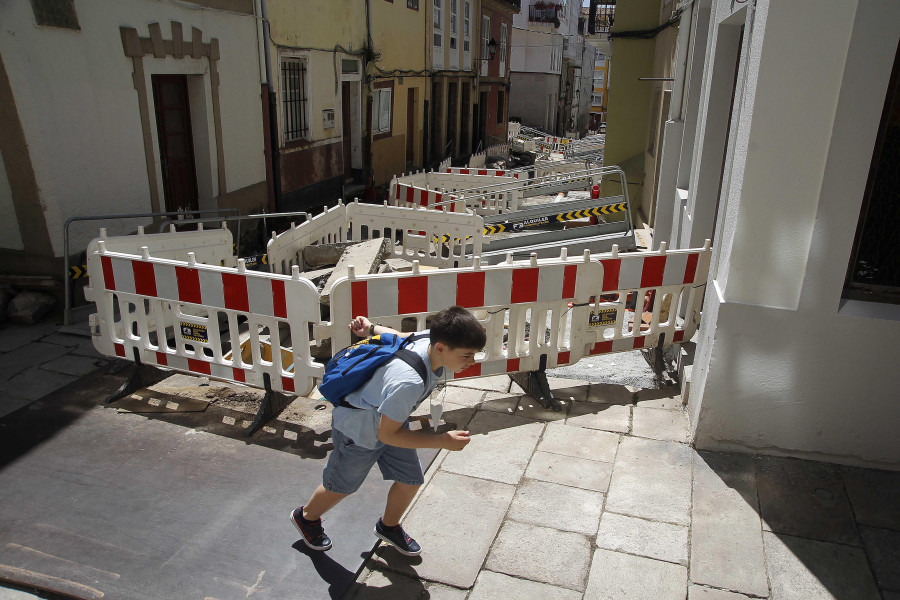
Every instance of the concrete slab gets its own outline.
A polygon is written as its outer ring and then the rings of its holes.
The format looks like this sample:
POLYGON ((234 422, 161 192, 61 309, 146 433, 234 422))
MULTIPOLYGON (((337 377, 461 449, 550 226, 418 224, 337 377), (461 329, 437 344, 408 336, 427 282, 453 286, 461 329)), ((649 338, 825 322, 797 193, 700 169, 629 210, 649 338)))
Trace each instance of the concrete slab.
POLYGON ((492 376, 448 381, 448 386, 472 388, 496 392, 509 392, 511 381, 507 375, 492 376))
POLYGON ((393 570, 409 575, 461 588, 472 587, 515 493, 514 486, 438 471, 422 492, 404 520, 403 526, 423 547, 423 553, 418 557, 410 558, 402 556, 392 548, 379 547, 378 560, 393 570))
POLYGON ((762 541, 761 524, 757 506, 755 468, 753 457, 746 455, 699 452, 694 454, 694 471, 691 546, 691 581, 757 596, 767 596, 769 589, 765 574, 765 559, 762 541))
POLYGON ((599 492, 607 492, 612 470, 612 463, 608 463, 537 451, 533 455, 525 473, 527 478, 599 492))
POLYGON ((900 592, 900 532, 866 527, 859 527, 864 542, 864 546, 878 585, 881 589, 900 592))
POLYGON ((803 460, 761 456, 756 458, 759 502, 764 529, 777 533, 854 545, 861 545, 848 500, 835 466, 830 464, 803 460))
POLYGON ((51 343, 71 348, 81 346, 86 339, 91 339, 86 337, 66 333, 56 332, 41 338, 41 343, 51 343))
POLYGON ((31 593, 15 589, 0 587, 0 600, 40 600, 42 596, 35 595, 31 593))
POLYGON ((80 356, 65 355, 41 365, 42 369, 77 377, 89 374, 102 366, 97 364, 97 359, 80 356))
POLYGON ((375 273, 383 260, 389 256, 389 241, 385 238, 376 238, 354 244, 346 248, 343 252, 333 271, 323 286, 320 296, 321 302, 327 305, 330 301, 330 292, 337 279, 348 276, 348 267, 353 266, 357 274, 368 274, 375 273))
POLYGON ((499 392, 486 392, 483 400, 479 407, 480 410, 486 410, 510 414, 514 414, 519 402, 520 396, 499 392))
POLYGON ((577 533, 561 531, 552 528, 527 525, 511 521, 506 521, 498 534, 484 567, 489 570, 583 592, 590 562, 591 545, 586 537, 577 533))
POLYGON ((605 404, 612 404, 629 405, 633 403, 635 392, 631 387, 617 384, 593 383, 590 387, 586 400, 592 402, 597 402, 605 404))
POLYGON ((8 380, 26 370, 57 358, 67 353, 68 349, 62 346, 40 342, 33 342, 1 356, 5 368, 0 373, 0 380, 8 380))
POLYGON ((8 380, 0 382, 0 394, 14 396, 32 400, 36 400, 61 388, 76 380, 75 377, 47 371, 35 366, 17 374, 8 380))
POLYGON ((595 535, 600 517, 603 501, 602 493, 541 481, 525 479, 516 492, 508 513, 507 518, 521 523, 554 528, 559 530, 576 532, 591 536, 595 535))
POLYGON ((55 322, 45 321, 31 326, 16 324, 8 324, 0 330, 0 352, 10 352, 54 333, 59 328, 55 322))
POLYGON ((849 467, 839 467, 841 476, 858 524, 900 531, 900 471, 884 471, 849 467))
POLYGON ((618 447, 620 436, 614 433, 594 430, 558 423, 552 423, 547 426, 542 439, 537 449, 544 452, 598 461, 613 463, 618 447))
POLYGON ((680 565, 601 549, 597 549, 594 555, 587 588, 584 595, 584 600, 636 600, 685 598, 687 590, 687 569, 680 565))
POLYGON ((512 484, 518 484, 526 468, 531 455, 543 430, 544 424, 516 416, 489 411, 479 411, 469 424, 471 441, 463 451, 448 454, 441 466, 442 470, 458 474, 512 484))
POLYGON ((669 410, 679 410, 683 408, 683 403, 678 386, 666 386, 659 389, 639 389, 635 395, 635 404, 642 407, 669 410))
POLYGON ((635 406, 633 410, 632 423, 632 435, 651 439, 666 440, 684 443, 688 441, 688 420, 684 411, 668 410, 635 406))
POLYGON ((598 547, 607 549, 688 566, 688 527, 669 524, 620 515, 607 511, 601 516, 596 542, 598 547))
MULTIPOLYGON (((486 393, 485 391, 468 388, 458 387, 447 385, 438 390, 437 388, 432 394, 431 398, 442 401, 446 403, 471 407, 476 407, 482 402, 486 393)), ((427 402, 422 403, 427 405, 427 402)))
POLYGON ((624 437, 619 446, 607 497, 606 510, 635 517, 681 525, 690 525, 691 489, 691 449, 686 445, 670 442, 624 437))
POLYGON ((480 573, 467 600, 512 600, 535 599, 571 600, 581 600, 580 592, 560 587, 510 576, 485 570, 480 573))
POLYGON ((552 377, 548 377, 548 384, 555 397, 560 400, 565 400, 570 402, 581 401, 586 401, 590 385, 588 381, 572 379, 552 377))
POLYGON ((688 600, 750 600, 751 597, 741 594, 728 591, 704 587, 694 584, 690 584, 688 591, 688 600))
POLYGON ((590 402, 576 402, 570 408, 566 424, 585 428, 617 432, 626 433, 630 430, 631 412, 632 406, 605 404, 590 402))
POLYGON ((1 418, 23 407, 27 406, 33 402, 33 400, 16 397, 0 393, 0 418, 1 418))
POLYGON ((763 533, 768 576, 771 584, 771 600, 808 600, 812 598, 823 598, 865 600, 878 600, 880 596, 862 550, 845 545, 812 540, 768 532, 763 533))
POLYGON ((419 579, 386 570, 374 569, 367 572, 364 580, 355 582, 343 597, 343 600, 376 600, 380 598, 419 598, 427 593, 425 583, 419 579))

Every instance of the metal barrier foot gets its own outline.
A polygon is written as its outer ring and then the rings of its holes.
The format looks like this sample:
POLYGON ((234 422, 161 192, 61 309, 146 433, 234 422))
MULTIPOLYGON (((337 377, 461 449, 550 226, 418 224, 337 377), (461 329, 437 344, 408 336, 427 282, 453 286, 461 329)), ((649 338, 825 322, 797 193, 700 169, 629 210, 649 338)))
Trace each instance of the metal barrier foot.
POLYGON ((141 389, 155 384, 169 377, 171 373, 149 365, 141 364, 137 349, 134 349, 134 368, 125 383, 114 393, 104 400, 106 404, 110 404, 124 397, 128 396, 141 389))
POLYGON ((252 422, 244 431, 244 436, 248 438, 265 425, 267 422, 276 417, 293 401, 293 397, 274 391, 271 387, 270 379, 268 374, 264 374, 264 381, 265 393, 260 406, 252 422))
POLYGON ((545 370, 546 360, 546 356, 542 356, 541 361, 540 370, 528 372, 513 373, 509 374, 510 379, 524 389, 526 393, 534 398, 542 407, 556 411, 561 411, 562 407, 560 403, 553 395, 550 389, 545 370))

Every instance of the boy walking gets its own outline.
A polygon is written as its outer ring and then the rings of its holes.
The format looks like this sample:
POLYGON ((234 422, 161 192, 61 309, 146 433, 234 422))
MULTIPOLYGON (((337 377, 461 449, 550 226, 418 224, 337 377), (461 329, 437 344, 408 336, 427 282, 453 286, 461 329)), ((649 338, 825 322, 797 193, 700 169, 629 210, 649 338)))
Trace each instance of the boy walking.
MULTIPOLYGON (((291 519, 309 548, 322 551, 329 550, 333 544, 322 528, 321 516, 344 498, 358 489, 374 464, 378 464, 384 479, 395 481, 389 491, 383 515, 375 525, 375 535, 409 557, 422 553, 419 544, 404 531, 398 522, 425 479, 415 448, 442 448, 457 452, 469 443, 468 431, 451 431, 440 434, 409 430, 408 417, 432 391, 446 369, 458 373, 474 365, 474 355, 486 344, 485 330, 471 313, 456 305, 434 314, 430 330, 421 333, 406 347, 421 358, 426 368, 424 380, 413 367, 402 360, 390 360, 378 368, 368 382, 347 396, 333 411, 332 436, 334 447, 323 470, 323 483, 316 488, 308 502, 292 512, 291 519)), ((360 337, 389 333, 404 337, 409 335, 370 322, 366 317, 358 316, 349 325, 353 333, 360 337)))

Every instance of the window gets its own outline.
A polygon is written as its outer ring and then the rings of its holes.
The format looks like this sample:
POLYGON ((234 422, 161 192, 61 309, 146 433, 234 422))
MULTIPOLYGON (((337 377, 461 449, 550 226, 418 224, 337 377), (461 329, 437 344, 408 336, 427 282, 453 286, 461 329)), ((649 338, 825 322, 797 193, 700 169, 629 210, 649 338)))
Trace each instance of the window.
POLYGON ((500 75, 503 76, 505 75, 505 66, 507 54, 507 38, 508 32, 506 23, 501 24, 500 45, 499 51, 500 55, 501 71, 500 75))
POLYGON ((869 175, 856 232, 853 251, 849 265, 844 290, 844 298, 857 300, 900 304, 900 257, 898 227, 900 223, 900 145, 900 45, 897 53, 873 153, 869 175))
POLYGON ((408 8, 418 10, 419 6, 419 1, 417 0, 407 0, 407 6, 408 8))
POLYGON ((442 0, 434 0, 433 19, 433 26, 434 30, 433 39, 433 45, 438 48, 442 47, 442 34, 441 30, 442 24, 442 0))
POLYGON ((373 133, 378 134, 390 133, 391 127, 392 105, 391 107, 392 91, 389 87, 380 89, 375 89, 373 95, 373 124, 372 122, 373 133))
MULTIPOLYGON (((482 18, 481 43, 481 59, 489 59, 490 22, 490 17, 484 15, 482 18)), ((487 66, 487 60, 481 64, 487 66)))
POLYGON ((454 36, 457 32, 457 11, 458 5, 457 0, 450 0, 450 34, 454 36))
POLYGON ((359 61, 355 59, 342 59, 342 74, 355 74, 359 73, 359 61))
POLYGON ((307 112, 308 99, 307 94, 307 74, 306 63, 304 59, 288 58, 281 61, 282 124, 285 143, 306 138, 309 134, 307 112))
POLYGON ((464 52, 470 52, 471 36, 471 20, 470 16, 471 10, 471 2, 467 0, 464 3, 464 52))
POLYGON ((79 22, 77 16, 74 5, 73 0, 31 0, 31 4, 35 19, 36 25, 80 30, 79 22))
POLYGON ((498 91, 497 102, 497 123, 504 123, 505 103, 505 91, 498 91))

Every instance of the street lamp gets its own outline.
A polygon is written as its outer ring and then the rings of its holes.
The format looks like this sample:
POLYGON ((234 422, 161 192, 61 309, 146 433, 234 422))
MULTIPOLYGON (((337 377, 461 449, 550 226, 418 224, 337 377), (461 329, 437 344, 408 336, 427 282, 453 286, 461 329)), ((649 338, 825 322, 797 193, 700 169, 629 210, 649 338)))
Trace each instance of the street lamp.
POLYGON ((497 43, 492 37, 487 46, 488 54, 488 58, 484 58, 477 60, 480 62, 488 62, 492 60, 495 56, 497 51, 497 43))

